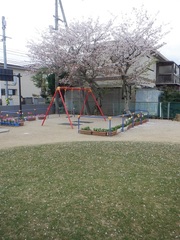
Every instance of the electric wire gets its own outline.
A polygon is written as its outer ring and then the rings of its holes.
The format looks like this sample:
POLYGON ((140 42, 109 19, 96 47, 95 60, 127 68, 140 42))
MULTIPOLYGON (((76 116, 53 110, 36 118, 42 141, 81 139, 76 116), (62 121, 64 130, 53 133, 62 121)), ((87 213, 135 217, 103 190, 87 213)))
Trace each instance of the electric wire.
MULTIPOLYGON (((32 62, 29 57, 27 52, 16 49, 9 49, 5 52, 7 53, 7 58, 8 64, 18 65, 21 66, 28 65, 32 64, 32 62)), ((0 48, 0 63, 3 63, 4 62, 3 55, 3 50, 4 49, 0 48)))

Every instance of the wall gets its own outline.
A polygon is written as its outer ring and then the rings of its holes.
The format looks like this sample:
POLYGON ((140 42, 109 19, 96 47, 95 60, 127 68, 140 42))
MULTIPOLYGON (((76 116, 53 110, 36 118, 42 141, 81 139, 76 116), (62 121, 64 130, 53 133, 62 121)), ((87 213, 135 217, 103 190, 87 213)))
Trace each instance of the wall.
POLYGON ((149 111, 149 114, 153 116, 158 116, 159 114, 159 97, 161 93, 162 92, 156 89, 137 89, 136 92, 136 108, 135 106, 136 111, 141 110, 145 110, 149 111))
MULTIPOLYGON (((31 79, 31 78, 33 75, 33 74, 20 67, 17 70, 17 66, 14 70, 13 68, 13 74, 16 75, 20 73, 21 77, 21 94, 24 98, 27 97, 32 97, 32 94, 39 95, 40 95, 40 89, 36 87, 31 79)), ((8 89, 12 89, 16 91, 15 95, 12 96, 11 106, 12 105, 18 105, 19 103, 19 79, 16 77, 14 77, 14 82, 8 82, 8 89)), ((2 105, 6 105, 6 96, 4 95, 1 96, 2 101, 2 105)), ((6 89, 5 81, 1 81, 1 89, 6 89)))

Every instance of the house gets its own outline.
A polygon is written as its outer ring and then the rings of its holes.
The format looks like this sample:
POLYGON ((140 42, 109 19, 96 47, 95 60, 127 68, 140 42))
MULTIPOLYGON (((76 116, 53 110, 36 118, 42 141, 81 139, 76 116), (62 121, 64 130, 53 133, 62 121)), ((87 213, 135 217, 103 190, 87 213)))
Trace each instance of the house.
MULTIPOLYGON (((168 59, 159 52, 157 52, 153 57, 152 64, 148 67, 147 71, 139 76, 138 85, 134 85, 130 86, 130 93, 131 97, 130 102, 130 110, 133 111, 138 110, 140 105, 137 106, 137 100, 145 103, 149 100, 154 102, 158 102, 158 98, 161 93, 161 88, 159 88, 158 80, 160 63, 163 64, 170 63, 168 59)), ((103 95, 102 106, 104 112, 108 112, 108 114, 113 115, 122 114, 124 110, 124 104, 123 93, 122 82, 118 76, 112 76, 108 77, 102 78, 97 78, 97 83, 105 90, 105 94, 103 95)), ((177 83, 178 81, 179 68, 176 64, 176 72, 177 72, 176 76, 173 75, 175 79, 171 80, 177 83)), ((157 107, 156 104, 152 107, 152 106, 148 109, 154 115, 156 112, 157 107)), ((145 104, 145 108, 142 105, 141 109, 147 109, 147 104, 145 104)), ((172 67, 172 72, 174 71, 172 67)), ((162 82, 162 87, 164 84, 162 82)), ((142 63, 143 65, 143 58, 142 63)))
MULTIPOLYGON (((155 88, 148 88, 138 89, 136 92, 136 110, 140 109, 144 109, 148 110, 151 116, 158 116, 162 117, 162 103, 159 102, 159 98, 164 89, 168 87, 169 88, 173 90, 180 91, 180 66, 178 66, 175 62, 165 59, 159 52, 159 61, 155 64, 156 70, 156 75, 155 88)), ((172 105, 173 110, 172 108, 173 113, 171 117, 175 115, 173 114, 180 109, 180 108, 172 105), (175 111, 175 107, 177 108, 175 111)), ((170 116, 170 103, 169 103, 166 114, 168 119, 170 116)))
POLYGON ((156 86, 159 88, 163 88, 164 86, 169 87, 172 89, 180 91, 180 65, 178 66, 175 62, 171 61, 164 61, 166 62, 161 61, 159 62, 158 62, 156 66, 157 70, 156 79, 156 86))
MULTIPOLYGON (((35 86, 31 78, 32 78, 33 74, 26 69, 26 67, 16 65, 12 65, 8 64, 6 69, 10 69, 13 70, 13 81, 8 81, 7 84, 8 84, 6 87, 6 82, 0 79, 0 105, 7 105, 6 96, 6 89, 8 89, 8 104, 11 105, 18 105, 20 97, 19 96, 19 79, 17 76, 19 73, 21 77, 21 94, 23 101, 23 103, 25 103, 29 104, 34 103, 40 94, 40 89, 35 86)), ((0 68, 4 68, 4 67, 2 63, 0 63, 0 68)))
MULTIPOLYGON (((145 110, 145 109, 149 110, 150 114, 157 115, 158 109, 158 100, 161 93, 162 86, 166 86, 168 85, 174 87, 174 89, 179 89, 180 84, 179 71, 179 66, 173 62, 170 61, 158 51, 153 57, 153 63, 148 67, 147 71, 139 76, 139 84, 130 86, 129 90, 131 98, 130 101, 130 110, 133 111, 141 109, 145 110), (148 101, 151 103, 148 106, 148 101)), ((97 98, 97 99, 105 115, 116 115, 124 113, 124 104, 122 82, 121 78, 116 74, 112 75, 100 76, 96 78, 96 82, 99 86, 102 91, 102 98, 97 98)), ((82 104, 83 98, 81 93, 77 92, 67 91, 65 97, 67 105, 69 110, 75 109, 77 113, 80 111, 82 104)), ((90 100, 89 103, 91 107, 92 113, 95 106, 93 101, 90 100)), ((143 58, 142 63, 143 65, 143 58)))

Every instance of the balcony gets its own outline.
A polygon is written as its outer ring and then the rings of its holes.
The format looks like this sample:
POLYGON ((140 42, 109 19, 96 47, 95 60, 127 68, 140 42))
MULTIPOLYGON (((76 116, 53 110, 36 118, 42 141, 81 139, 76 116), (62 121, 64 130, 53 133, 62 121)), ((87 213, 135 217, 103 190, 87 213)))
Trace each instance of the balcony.
POLYGON ((168 61, 166 62, 161 62, 157 63, 157 70, 156 81, 156 85, 180 85, 180 67, 176 64, 174 62, 168 61))
POLYGON ((170 74, 166 73, 168 74, 160 74, 157 76, 156 83, 158 85, 172 85, 177 84, 175 85, 180 85, 180 78, 174 74, 170 74))

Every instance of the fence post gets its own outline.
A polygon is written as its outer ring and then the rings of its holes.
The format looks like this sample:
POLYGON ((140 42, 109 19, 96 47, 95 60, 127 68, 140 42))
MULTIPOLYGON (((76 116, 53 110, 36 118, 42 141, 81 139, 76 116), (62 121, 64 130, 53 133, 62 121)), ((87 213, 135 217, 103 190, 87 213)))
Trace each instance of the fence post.
POLYGON ((80 126, 80 115, 78 115, 78 132, 79 134, 80 126))
POLYGON ((162 118, 162 102, 158 103, 160 104, 160 118, 162 118))
POLYGON ((136 113, 132 113, 131 117, 132 115, 132 127, 134 127, 134 114, 136 113))
POLYGON ((122 130, 120 131, 124 132, 124 115, 122 115, 122 130))
POLYGON ((170 117, 170 102, 168 102, 167 115, 168 120, 170 117))
POLYGON ((142 112, 140 112, 140 124, 142 124, 142 112))
POLYGON ((108 117, 109 123, 109 127, 108 125, 109 129, 109 135, 111 135, 111 121, 112 117, 108 117))

